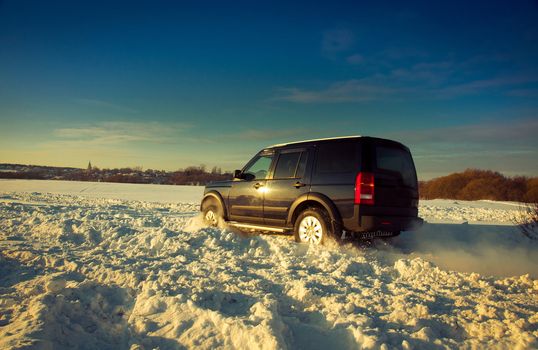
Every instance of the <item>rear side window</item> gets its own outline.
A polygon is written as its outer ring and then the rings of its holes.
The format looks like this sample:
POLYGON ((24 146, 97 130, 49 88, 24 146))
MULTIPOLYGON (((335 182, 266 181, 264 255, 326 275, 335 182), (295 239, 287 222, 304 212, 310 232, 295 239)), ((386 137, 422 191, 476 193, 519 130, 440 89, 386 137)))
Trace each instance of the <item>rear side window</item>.
POLYGON ((376 160, 378 169, 391 171, 399 173, 401 175, 404 185, 416 188, 417 186, 416 177, 416 173, 413 161, 409 152, 403 149, 391 147, 377 146, 376 149, 376 160))
POLYGON ((359 171, 360 167, 360 161, 359 148, 356 142, 332 142, 328 143, 323 143, 319 145, 316 166, 316 171, 319 173, 346 173, 359 171))
POLYGON ((275 172, 272 178, 294 178, 295 174, 300 157, 301 153, 299 152, 295 152, 291 153, 283 153, 279 155, 278 161, 276 165, 275 172))
POLYGON ((274 179, 293 178, 301 178, 304 174, 306 164, 307 152, 291 152, 281 153, 278 159, 273 177, 274 179))

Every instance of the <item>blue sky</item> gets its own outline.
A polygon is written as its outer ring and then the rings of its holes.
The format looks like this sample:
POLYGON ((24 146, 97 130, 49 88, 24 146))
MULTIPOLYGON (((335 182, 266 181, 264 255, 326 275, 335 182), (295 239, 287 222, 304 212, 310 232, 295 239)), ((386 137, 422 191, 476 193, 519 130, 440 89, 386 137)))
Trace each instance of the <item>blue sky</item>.
POLYGON ((250 1, 229 2, 179 1, 0 1, 0 162, 6 162, 85 167, 88 161, 100 167, 138 166, 171 170, 200 163, 229 170, 240 167, 259 149, 270 144, 294 140, 355 134, 394 138, 410 146, 421 178, 429 178, 472 167, 492 169, 508 174, 538 175, 538 1, 365 2, 357 1, 327 3, 250 1))

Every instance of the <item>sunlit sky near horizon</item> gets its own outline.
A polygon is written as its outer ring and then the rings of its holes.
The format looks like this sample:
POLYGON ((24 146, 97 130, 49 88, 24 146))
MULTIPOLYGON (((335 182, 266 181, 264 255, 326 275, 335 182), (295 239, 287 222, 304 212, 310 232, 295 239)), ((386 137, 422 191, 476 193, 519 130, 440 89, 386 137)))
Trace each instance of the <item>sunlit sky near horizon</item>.
POLYGON ((141 166, 145 168, 173 170, 191 165, 219 166, 229 171, 242 166, 256 151, 270 144, 296 140, 356 134, 396 139, 411 147, 421 180, 472 167, 496 170, 508 175, 538 175, 538 1, 469 1, 423 2, 379 1, 278 2, 262 1, 0 1, 0 162, 83 167, 89 162, 100 167, 141 166))

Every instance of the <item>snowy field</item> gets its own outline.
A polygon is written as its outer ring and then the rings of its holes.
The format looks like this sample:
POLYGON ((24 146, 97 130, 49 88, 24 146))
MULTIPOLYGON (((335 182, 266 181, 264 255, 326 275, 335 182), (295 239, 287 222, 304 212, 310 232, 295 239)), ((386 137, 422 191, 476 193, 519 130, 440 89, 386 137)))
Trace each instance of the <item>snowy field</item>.
POLYGON ((538 342, 538 244, 522 235, 511 223, 519 205, 510 203, 437 200, 421 202, 420 215, 429 222, 419 231, 403 233, 394 239, 367 245, 354 242, 316 247, 296 244, 288 236, 240 234, 230 229, 213 229, 202 226, 197 213, 203 188, 197 187, 19 180, 0 180, 0 348, 87 349, 214 349, 441 349, 446 348, 537 349, 538 342))

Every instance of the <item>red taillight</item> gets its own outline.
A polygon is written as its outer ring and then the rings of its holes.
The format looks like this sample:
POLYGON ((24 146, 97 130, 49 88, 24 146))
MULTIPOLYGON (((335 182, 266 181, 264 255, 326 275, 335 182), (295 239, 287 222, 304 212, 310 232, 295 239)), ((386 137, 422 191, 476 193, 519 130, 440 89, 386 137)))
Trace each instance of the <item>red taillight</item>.
POLYGON ((374 205, 374 175, 371 173, 363 172, 359 172, 356 177, 355 192, 355 196, 354 203, 359 204, 374 205))

